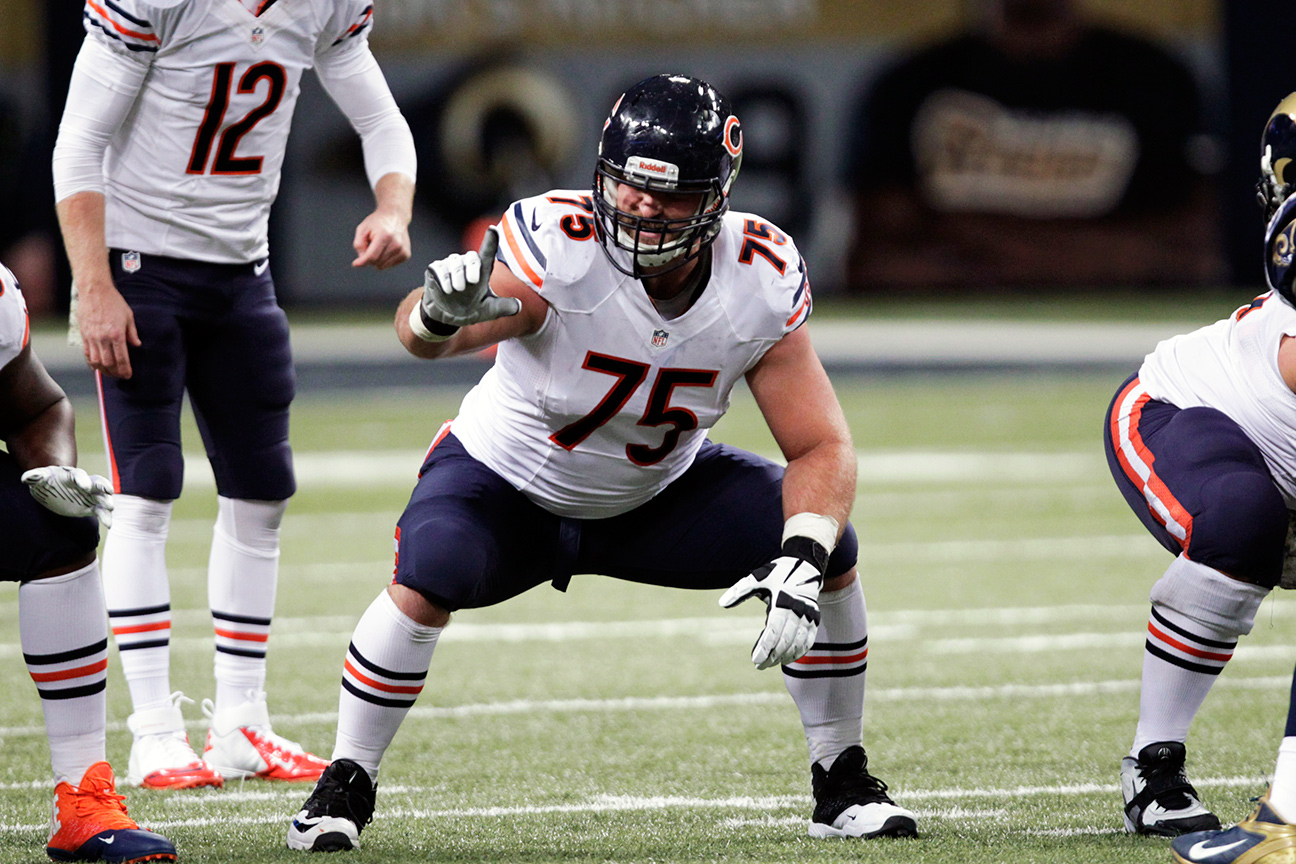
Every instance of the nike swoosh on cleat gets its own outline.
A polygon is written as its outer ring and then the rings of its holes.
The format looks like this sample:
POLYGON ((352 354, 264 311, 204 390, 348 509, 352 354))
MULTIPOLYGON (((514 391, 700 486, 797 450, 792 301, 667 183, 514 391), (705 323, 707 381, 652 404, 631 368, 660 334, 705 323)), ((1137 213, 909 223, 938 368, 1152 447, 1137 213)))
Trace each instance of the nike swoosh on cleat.
POLYGON ((116 838, 115 836, 111 836, 102 838, 100 842, 105 845, 110 845, 114 843, 116 838))
POLYGON ((1202 854, 1208 855, 1212 857, 1220 853, 1225 852, 1247 842, 1245 839, 1236 841, 1225 845, 1209 847, 1210 839, 1196 842, 1191 846, 1188 851, 1189 858, 1195 858, 1202 854))

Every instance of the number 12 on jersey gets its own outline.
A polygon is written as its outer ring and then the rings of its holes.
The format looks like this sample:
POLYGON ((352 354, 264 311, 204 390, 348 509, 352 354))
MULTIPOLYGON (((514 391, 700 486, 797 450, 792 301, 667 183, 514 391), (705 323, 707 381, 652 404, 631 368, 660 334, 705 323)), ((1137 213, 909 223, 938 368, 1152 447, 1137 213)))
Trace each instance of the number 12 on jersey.
MULTIPOLYGON (((236 122, 225 128, 221 135, 210 171, 211 175, 243 175, 260 173, 264 156, 236 157, 235 151, 243 137, 259 122, 277 109, 283 97, 287 82, 287 73, 282 65, 267 61, 250 66, 238 81, 237 92, 241 94, 255 93, 262 80, 269 82, 264 100, 236 122)), ((211 96, 195 138, 186 174, 205 174, 217 133, 221 130, 230 102, 235 63, 220 63, 215 67, 211 96)))
MULTIPOLYGON (((626 455, 635 464, 647 466, 661 461, 677 446, 681 433, 698 428, 697 416, 686 408, 668 406, 674 388, 683 386, 702 387, 714 386, 718 371, 681 368, 661 368, 652 386, 647 407, 637 425, 652 427, 670 424, 661 444, 656 449, 643 444, 627 444, 626 455)), ((614 376, 616 380, 597 406, 587 414, 551 435, 550 440, 567 450, 573 449, 619 412, 646 378, 650 365, 639 362, 589 351, 581 368, 614 376)))

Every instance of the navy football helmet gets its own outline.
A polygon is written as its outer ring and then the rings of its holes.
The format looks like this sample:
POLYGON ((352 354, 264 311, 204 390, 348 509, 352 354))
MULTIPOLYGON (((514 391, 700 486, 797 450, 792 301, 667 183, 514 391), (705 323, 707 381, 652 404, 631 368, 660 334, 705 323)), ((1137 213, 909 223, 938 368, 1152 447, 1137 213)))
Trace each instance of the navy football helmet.
POLYGON ((722 218, 729 208, 729 192, 741 164, 743 139, 741 127, 728 102, 717 90, 697 78, 662 74, 638 82, 617 100, 602 130, 593 188, 596 234, 610 262, 620 271, 636 277, 666 273, 701 255, 719 233, 722 218), (650 191, 699 194, 697 211, 684 219, 647 218, 618 209, 615 198, 619 183, 650 191))
POLYGON ((1296 269, 1293 265, 1296 254, 1296 193, 1287 197, 1273 213, 1267 224, 1265 239, 1265 268, 1267 285, 1276 291, 1292 305, 1296 305, 1296 295, 1293 291, 1293 280, 1296 275, 1296 269))
POLYGON ((1257 188, 1257 201, 1264 208, 1266 220, 1270 220, 1282 204, 1296 189, 1296 93, 1292 93, 1281 100, 1266 123, 1261 144, 1261 176, 1257 188))

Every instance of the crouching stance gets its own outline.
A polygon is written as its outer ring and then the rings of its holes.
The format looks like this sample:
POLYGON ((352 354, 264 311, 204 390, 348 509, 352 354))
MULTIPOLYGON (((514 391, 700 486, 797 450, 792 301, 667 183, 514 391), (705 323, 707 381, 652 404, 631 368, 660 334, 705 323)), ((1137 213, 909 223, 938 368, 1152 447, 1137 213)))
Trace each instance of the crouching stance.
MULTIPOLYGON (((1265 267, 1270 290, 1216 323, 1161 342, 1119 390, 1107 414, 1107 457, 1118 486, 1147 529, 1176 557, 1151 589, 1138 724, 1131 748, 1120 769, 1128 832, 1169 836, 1221 828, 1218 818, 1205 806, 1185 774, 1186 742, 1191 722, 1243 636, 1250 632, 1259 606, 1274 586, 1296 587, 1296 560, 1287 553, 1290 515, 1296 501, 1296 296, 1293 292, 1296 209, 1291 163, 1296 154, 1296 93, 1282 101, 1266 126, 1262 144, 1260 199, 1266 210, 1265 267)), ((1285 799, 1287 814, 1296 818, 1296 795, 1285 799)), ((1233 861, 1216 856, 1199 860, 1233 861)))
POLYGON ((810 750, 814 836, 899 837, 916 835, 914 814, 895 805, 882 782, 869 773, 862 743, 862 711, 868 643, 864 597, 855 572, 857 540, 847 520, 855 492, 856 456, 841 409, 803 325, 812 309, 805 266, 790 238, 755 215, 728 211, 728 194, 742 158, 742 129, 724 97, 698 79, 662 75, 638 83, 618 100, 603 130, 593 190, 561 190, 516 202, 487 234, 480 252, 449 256, 430 265, 424 285, 403 301, 395 321, 402 344, 421 358, 447 357, 499 344, 497 360, 435 439, 398 528, 396 580, 365 612, 347 650, 334 761, 288 829, 289 847, 316 851, 358 848, 358 834, 372 816, 379 762, 423 685, 437 641, 453 610, 497 604, 548 581, 561 591, 573 573, 594 573, 647 584, 693 589, 728 589, 719 600, 726 608, 758 596, 769 608, 751 657, 758 669, 779 665, 802 719, 810 750), (706 431, 725 413, 733 386, 744 377, 787 461, 787 468, 707 439, 706 431))

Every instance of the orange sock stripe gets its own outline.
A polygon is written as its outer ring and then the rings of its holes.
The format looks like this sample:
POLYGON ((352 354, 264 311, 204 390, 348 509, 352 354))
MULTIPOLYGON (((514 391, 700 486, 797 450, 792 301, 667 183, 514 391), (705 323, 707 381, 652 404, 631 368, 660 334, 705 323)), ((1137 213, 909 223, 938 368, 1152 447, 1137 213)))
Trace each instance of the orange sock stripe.
POLYGON ((418 695, 425 685, 411 686, 399 686, 386 684, 375 680, 357 671, 348 658, 344 663, 345 670, 358 681, 370 687, 388 693, 418 695))
POLYGON ((92 675, 104 671, 108 663, 107 658, 89 665, 55 672, 43 673, 30 673, 33 681, 38 683, 67 680, 92 675))

